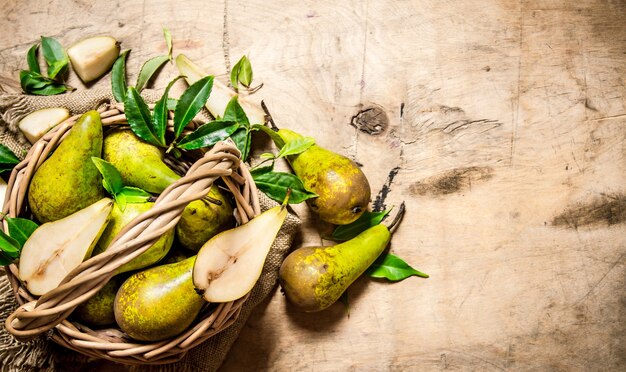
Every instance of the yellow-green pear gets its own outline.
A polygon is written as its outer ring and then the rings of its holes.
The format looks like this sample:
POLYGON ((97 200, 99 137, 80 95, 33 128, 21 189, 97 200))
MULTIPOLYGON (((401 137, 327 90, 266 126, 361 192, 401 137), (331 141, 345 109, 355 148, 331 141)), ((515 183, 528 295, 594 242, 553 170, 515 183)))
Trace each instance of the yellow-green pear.
MULTIPOLYGON (((365 211, 370 200, 371 192, 368 180, 358 165, 352 160, 314 144, 302 153, 295 155, 288 156, 288 160, 294 172, 302 181, 306 189, 315 193, 319 196, 306 201, 309 206, 323 221, 339 225, 352 223, 365 211)), ((280 129, 277 133, 285 143, 301 138, 301 135, 286 129, 280 129)))
POLYGON ((115 129, 105 135, 103 153, 103 159, 113 164, 120 173, 125 185, 138 187, 146 191, 157 194, 162 192, 167 187, 181 177, 173 171, 163 162, 164 156, 164 150, 147 143, 138 138, 130 129, 115 129))
POLYGON ((194 201, 188 204, 184 210, 179 221, 176 226, 176 234, 181 245, 186 248, 197 252, 205 242, 218 233, 227 229, 234 225, 233 208, 230 202, 224 196, 217 187, 212 187, 208 194, 208 198, 194 201))
MULTIPOLYGON (((112 241, 123 228, 138 216, 153 207, 154 203, 150 202, 143 203, 129 203, 125 205, 125 209, 122 211, 116 202, 111 213, 111 221, 105 230, 98 242, 94 255, 98 254, 106 250, 112 241)), ((164 234, 146 251, 131 261, 121 266, 117 270, 118 274, 130 271, 141 269, 152 265, 158 262, 167 255, 172 245, 174 238, 174 230, 173 228, 164 234)))
POLYGON ((350 240, 333 246, 319 247, 306 247, 295 250, 284 260, 279 271, 279 282, 288 300, 301 309, 308 312, 319 311, 328 307, 338 300, 343 293, 376 259, 385 249, 390 240, 391 236, 387 226, 381 224, 372 227, 350 240))
POLYGON ((158 266, 133 274, 123 283, 116 296, 114 306, 115 320, 122 330, 134 339, 144 341, 157 341, 172 337, 182 332, 194 321, 205 302, 199 294, 195 291, 192 279, 192 273, 196 255, 176 263, 158 266))
POLYGON ((28 199, 31 210, 37 220, 44 223, 61 219, 96 202, 105 196, 105 191, 102 185, 102 176, 92 161, 91 157, 101 157, 103 138, 102 125, 98 111, 89 111, 80 117, 76 124, 70 130, 66 137, 47 160, 45 160, 35 173, 31 181, 28 193, 28 199))
POLYGON ((114 311, 114 301, 117 292, 123 282, 122 277, 113 277, 104 287, 93 296, 81 304, 74 310, 73 314, 77 316, 81 321, 94 326, 102 326, 116 323, 115 322, 114 311))

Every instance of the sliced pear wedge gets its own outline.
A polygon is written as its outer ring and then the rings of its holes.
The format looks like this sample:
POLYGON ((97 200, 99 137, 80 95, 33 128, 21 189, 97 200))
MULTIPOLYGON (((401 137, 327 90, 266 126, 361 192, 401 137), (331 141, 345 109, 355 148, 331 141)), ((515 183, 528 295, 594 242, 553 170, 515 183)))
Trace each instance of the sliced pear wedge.
MULTIPOLYGON (((205 106, 214 117, 218 116, 222 117, 229 102, 236 94, 234 91, 224 84, 217 80, 214 80, 211 92, 205 106)), ((209 74, 204 71, 183 54, 179 54, 176 59, 176 64, 181 75, 185 76, 185 79, 189 85, 194 83, 209 74)), ((261 108, 251 103, 240 96, 237 100, 244 110, 251 124, 261 124, 265 123, 265 114, 261 108)))
POLYGON ((105 74, 112 66, 119 54, 120 50, 119 43, 113 38, 109 36, 97 36, 81 40, 67 49, 67 53, 70 59, 73 68, 82 81, 86 83, 94 80, 105 74))
POLYGON ((287 215, 286 208, 278 206, 264 212, 247 223, 236 228, 225 231, 215 236, 205 243, 198 253, 193 270, 193 280, 196 290, 203 295, 204 299, 209 302, 224 302, 233 301, 246 295, 253 287, 259 278, 268 253, 287 215))
POLYGON ((92 251, 109 220, 113 204, 112 199, 104 198, 99 201, 60 220, 46 223, 38 227, 25 243, 21 253, 19 264, 19 276, 33 295, 42 295, 57 287, 66 275, 91 255, 92 251))
POLYGON ((54 108, 48 108, 37 110, 27 115, 19 122, 18 127, 31 144, 33 144, 52 128, 69 118, 70 114, 66 108, 52 107, 54 108))

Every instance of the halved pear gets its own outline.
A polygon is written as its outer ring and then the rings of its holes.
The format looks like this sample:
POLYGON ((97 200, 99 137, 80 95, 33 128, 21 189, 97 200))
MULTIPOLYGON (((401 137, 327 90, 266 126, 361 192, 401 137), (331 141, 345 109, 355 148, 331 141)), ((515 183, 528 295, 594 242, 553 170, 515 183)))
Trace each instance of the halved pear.
POLYGON ((115 38, 108 36, 97 36, 81 40, 66 50, 73 68, 82 81, 86 83, 94 80, 105 74, 112 66, 119 54, 120 50, 120 46, 115 38))
POLYGON ((33 295, 42 295, 57 287, 66 275, 91 255, 93 249, 109 220, 113 204, 112 199, 105 198, 62 219, 44 224, 38 227, 24 244, 19 261, 19 276, 33 295))
POLYGON ((31 144, 33 144, 52 128, 69 118, 70 114, 66 108, 56 107, 51 108, 46 108, 35 111, 27 115, 19 122, 18 127, 31 144))
MULTIPOLYGON (((205 105, 211 114, 215 117, 224 115, 224 112, 229 102, 236 94, 234 91, 224 84, 217 80, 214 80, 211 93, 205 105)), ((204 71, 183 54, 179 54, 176 59, 176 64, 181 75, 185 76, 185 79, 189 85, 194 83, 209 74, 204 71)), ((262 109, 246 100, 240 96, 237 100, 244 110, 251 124, 261 124, 265 123, 265 114, 262 109)))
POLYGON ((193 280, 196 290, 203 295, 204 299, 209 302, 224 302, 233 301, 242 297, 250 291, 260 277, 265 260, 274 241, 287 215, 286 208, 278 206, 264 212, 247 223, 236 228, 225 231, 215 236, 202 246, 195 261, 193 272, 193 280))

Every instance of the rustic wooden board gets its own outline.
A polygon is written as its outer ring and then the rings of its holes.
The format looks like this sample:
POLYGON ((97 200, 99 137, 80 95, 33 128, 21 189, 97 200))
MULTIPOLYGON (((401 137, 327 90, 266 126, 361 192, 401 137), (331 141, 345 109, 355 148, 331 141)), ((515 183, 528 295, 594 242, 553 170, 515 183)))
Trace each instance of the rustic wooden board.
MULTIPOLYGON (((616 370, 626 368, 626 189, 626 4, 622 1, 410 1, 354 0, 338 2, 242 1, 191 1, 63 2, 1 1, 0 83, 7 87, 25 65, 25 52, 40 34, 54 36, 68 44, 86 35, 111 34, 132 50, 128 71, 135 77, 142 61, 165 50, 160 25, 168 26, 175 38, 175 53, 184 53, 226 81, 228 68, 245 52, 252 60, 256 80, 266 84, 256 97, 265 99, 278 124, 315 136, 320 144, 361 162, 374 191, 375 205, 388 208, 406 200, 408 214, 393 239, 391 250, 432 277, 426 280, 414 278, 393 285, 361 277, 350 290, 350 316, 340 304, 317 314, 298 313, 277 293, 254 313, 225 362, 223 370, 475 370, 616 370)), ((301 208, 297 209, 306 224, 298 245, 328 244, 317 231, 327 229, 301 208)), ((153 87, 161 89, 176 70, 167 65, 153 87)), ((108 86, 106 77, 96 85, 108 86)))

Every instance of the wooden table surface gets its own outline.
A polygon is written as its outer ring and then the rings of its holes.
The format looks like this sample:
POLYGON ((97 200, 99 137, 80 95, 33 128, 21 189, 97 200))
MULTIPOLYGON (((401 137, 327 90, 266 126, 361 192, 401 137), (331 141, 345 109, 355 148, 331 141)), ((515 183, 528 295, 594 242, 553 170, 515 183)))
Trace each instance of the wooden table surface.
MULTIPOLYGON (((349 290, 350 313, 340 303, 321 313, 307 314, 293 310, 278 291, 255 311, 222 367, 224 371, 265 370, 341 371, 346 370, 624 370, 626 366, 626 2, 618 0, 486 1, 259 1, 20 1, 0 0, 0 85, 14 86, 20 69, 26 68, 25 53, 41 34, 56 37, 66 46, 88 35, 109 34, 121 41, 123 49, 132 49, 128 70, 132 80, 143 61, 166 51, 160 27, 169 27, 174 39, 174 53, 184 53, 226 83, 230 67, 245 53, 251 59, 256 81, 265 85, 254 97, 265 99, 278 125, 314 136, 319 144, 361 162, 373 188, 373 202, 388 208, 405 200, 408 213, 392 240, 391 251, 432 277, 428 279, 411 278, 394 285, 361 277, 349 290)), ((299 207, 305 225, 297 245, 326 245, 317 231, 328 229, 299 207)), ((176 72, 174 66, 166 66, 153 86, 160 90, 176 72)), ((107 87, 108 76, 95 85, 107 87)), ((72 75, 70 83, 82 86, 72 75)))

